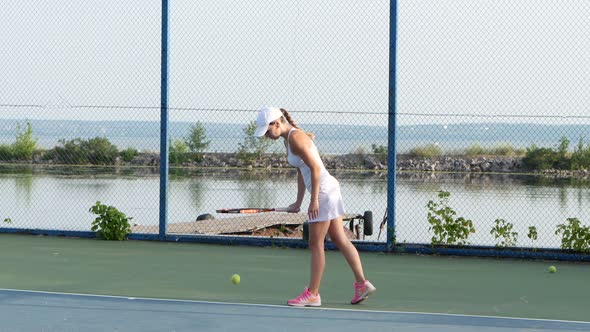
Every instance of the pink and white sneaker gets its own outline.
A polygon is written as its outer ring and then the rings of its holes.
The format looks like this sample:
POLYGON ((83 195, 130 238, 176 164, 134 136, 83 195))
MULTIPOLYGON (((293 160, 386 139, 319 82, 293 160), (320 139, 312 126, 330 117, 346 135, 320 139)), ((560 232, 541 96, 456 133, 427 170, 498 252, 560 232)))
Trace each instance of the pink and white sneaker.
POLYGON ((314 295, 310 292, 308 288, 306 286, 303 293, 302 293, 294 299, 288 300, 288 305, 291 306, 303 307, 308 306, 317 307, 321 306, 321 298, 319 292, 318 295, 314 295))
POLYGON ((376 289, 368 280, 364 280, 366 281, 359 283, 355 282, 353 283, 354 289, 354 296, 352 300, 351 299, 351 304, 358 304, 362 302, 366 299, 367 299, 369 295, 375 293, 376 289))

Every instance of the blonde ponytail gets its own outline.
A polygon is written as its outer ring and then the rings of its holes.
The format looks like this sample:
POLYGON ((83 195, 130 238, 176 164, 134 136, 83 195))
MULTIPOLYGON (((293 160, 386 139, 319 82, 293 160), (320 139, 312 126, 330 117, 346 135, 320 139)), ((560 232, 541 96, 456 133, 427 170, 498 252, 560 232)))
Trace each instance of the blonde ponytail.
POLYGON ((300 128, 294 121, 289 113, 286 109, 281 108, 280 110, 283 114, 284 117, 291 126, 300 130, 307 134, 313 141, 315 139, 315 135, 313 133, 309 132, 306 131, 300 128))

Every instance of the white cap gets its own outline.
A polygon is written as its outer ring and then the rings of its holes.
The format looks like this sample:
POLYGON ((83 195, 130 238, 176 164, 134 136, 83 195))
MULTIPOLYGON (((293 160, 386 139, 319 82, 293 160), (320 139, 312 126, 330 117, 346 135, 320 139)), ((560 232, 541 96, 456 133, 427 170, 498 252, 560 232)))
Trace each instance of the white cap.
POLYGON ((278 108, 272 107, 263 107, 259 112, 257 116, 256 123, 257 127, 254 136, 260 137, 265 135, 268 129, 269 124, 274 121, 282 117, 283 115, 282 111, 278 108))

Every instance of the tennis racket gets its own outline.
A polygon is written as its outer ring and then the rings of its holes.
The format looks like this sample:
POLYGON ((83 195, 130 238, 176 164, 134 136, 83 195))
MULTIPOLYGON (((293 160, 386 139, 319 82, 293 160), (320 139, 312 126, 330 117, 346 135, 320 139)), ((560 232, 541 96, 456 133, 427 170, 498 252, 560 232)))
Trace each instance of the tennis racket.
POLYGON ((219 213, 246 214, 251 214, 269 212, 288 212, 288 208, 284 207, 286 208, 231 208, 217 209, 216 212, 219 213))

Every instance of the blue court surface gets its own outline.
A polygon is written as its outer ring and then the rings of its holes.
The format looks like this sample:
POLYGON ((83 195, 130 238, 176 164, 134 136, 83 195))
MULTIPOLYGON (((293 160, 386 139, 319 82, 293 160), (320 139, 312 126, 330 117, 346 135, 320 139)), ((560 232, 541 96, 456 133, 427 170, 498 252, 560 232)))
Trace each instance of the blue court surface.
POLYGON ((1 322, 0 331, 145 331, 356 331, 491 331, 495 332, 516 331, 590 331, 590 323, 565 321, 440 314, 310 308, 293 308, 285 306, 157 299, 86 295, 0 289, 0 312, 1 322))

